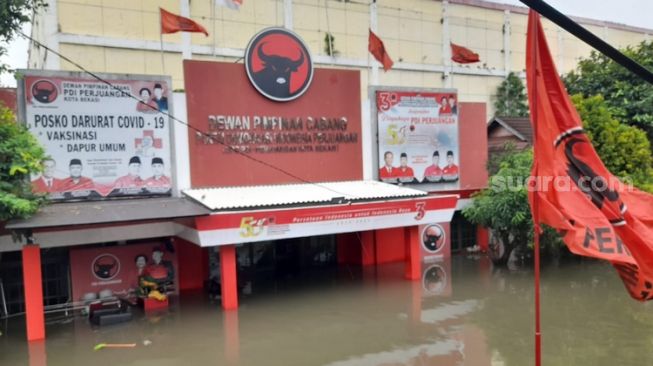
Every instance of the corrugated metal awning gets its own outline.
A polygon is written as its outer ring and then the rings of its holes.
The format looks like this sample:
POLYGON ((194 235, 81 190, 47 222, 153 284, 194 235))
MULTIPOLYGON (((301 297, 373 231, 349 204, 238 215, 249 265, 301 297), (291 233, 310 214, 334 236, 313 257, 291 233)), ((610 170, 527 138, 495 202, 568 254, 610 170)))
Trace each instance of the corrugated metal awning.
POLYGON ((28 229, 74 225, 80 225, 127 222, 143 220, 155 220, 206 215, 210 213, 206 208, 187 199, 167 197, 169 198, 150 198, 68 203, 55 203, 47 205, 31 218, 24 220, 14 220, 7 223, 5 228, 13 230, 28 229))
POLYGON ((410 188, 374 181, 347 181, 341 182, 311 183, 279 185, 232 187, 195 189, 188 189, 183 191, 184 194, 209 209, 215 211, 222 210, 249 209, 312 204, 323 204, 405 198, 427 196, 426 192, 410 188))

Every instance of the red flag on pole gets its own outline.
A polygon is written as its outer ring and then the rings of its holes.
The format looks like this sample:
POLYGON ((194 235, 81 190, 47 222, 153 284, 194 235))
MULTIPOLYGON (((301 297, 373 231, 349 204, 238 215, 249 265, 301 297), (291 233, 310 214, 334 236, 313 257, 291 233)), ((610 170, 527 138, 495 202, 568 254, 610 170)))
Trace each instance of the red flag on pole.
POLYGON ((203 26, 196 22, 188 18, 177 15, 169 12, 162 8, 160 8, 161 30, 162 34, 174 33, 182 31, 183 32, 194 32, 203 33, 208 37, 208 32, 203 26))
POLYGON ((479 62, 480 59, 478 54, 465 47, 451 43, 450 42, 452 56, 450 57, 454 62, 466 64, 471 63, 479 62))
POLYGON ((379 37, 370 30, 369 29, 368 49, 371 54, 375 57, 375 59, 383 65, 384 71, 391 69, 393 62, 386 50, 382 41, 379 37))
POLYGON ((529 189, 529 197, 534 218, 560 231, 567 246, 574 253, 610 261, 617 270, 631 296, 642 302, 653 298, 653 195, 642 192, 621 182, 608 171, 597 154, 582 127, 581 120, 562 84, 552 59, 538 14, 531 10, 529 14, 527 41, 527 84, 532 123, 535 133, 533 175, 538 186, 537 190, 529 189))

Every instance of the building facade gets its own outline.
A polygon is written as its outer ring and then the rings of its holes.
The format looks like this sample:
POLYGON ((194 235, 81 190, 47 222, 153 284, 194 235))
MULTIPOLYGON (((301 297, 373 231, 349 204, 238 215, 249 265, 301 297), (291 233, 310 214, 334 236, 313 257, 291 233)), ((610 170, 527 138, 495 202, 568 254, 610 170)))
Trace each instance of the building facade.
MULTIPOLYGON (((524 72, 527 8, 493 3, 481 0, 456 0, 448 1, 414 0, 345 1, 341 0, 246 0, 238 11, 216 5, 212 0, 193 1, 183 0, 150 1, 58 0, 49 2, 49 10, 34 17, 33 37, 92 71, 143 74, 171 75, 174 89, 183 89, 182 51, 186 58, 235 62, 244 56, 244 48, 250 38, 264 27, 282 26, 295 31, 307 42, 318 66, 354 69, 361 71, 361 93, 366 100, 369 85, 441 88, 456 88, 462 102, 486 102, 488 118, 493 115, 492 104, 496 88, 508 72, 524 72), (176 34, 159 36, 159 6, 174 13, 187 16, 203 25, 210 34, 176 34), (390 72, 381 72, 367 51, 368 32, 370 28, 380 36, 395 64, 390 72), (479 54, 481 62, 464 66, 451 61, 450 42, 464 46, 479 54), (333 36, 332 53, 325 40, 328 32, 333 36)), ((589 46, 547 20, 542 20, 559 72, 567 72, 573 69, 580 58, 588 56, 591 50, 589 46)), ((651 30, 602 21, 576 18, 583 26, 615 47, 631 46, 650 38, 651 30)), ((56 69, 79 71, 74 66, 31 45, 28 68, 37 69, 56 69)))

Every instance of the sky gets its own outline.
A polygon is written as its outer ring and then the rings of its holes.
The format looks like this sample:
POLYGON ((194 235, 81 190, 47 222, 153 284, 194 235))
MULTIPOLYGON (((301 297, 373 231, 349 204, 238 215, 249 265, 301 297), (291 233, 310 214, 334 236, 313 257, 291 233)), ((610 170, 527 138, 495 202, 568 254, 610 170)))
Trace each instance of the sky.
MULTIPOLYGON (((606 20, 619 23, 653 29, 653 21, 651 17, 653 13, 653 1, 647 0, 610 0, 606 1, 588 0, 548 0, 547 3, 566 15, 578 16, 600 20, 606 20)), ((27 59, 27 43, 23 38, 18 38, 9 44, 8 54, 0 58, 0 62, 6 62, 13 68, 22 68, 26 67, 27 59)), ((15 81, 12 75, 4 74, 0 76, 0 86, 15 86, 15 81)), ((517 0, 494 0, 494 2, 504 3, 514 5, 523 5, 517 0)), ((25 26, 24 32, 29 35, 29 26, 25 26)), ((255 0, 245 0, 248 1, 257 1, 255 0)))

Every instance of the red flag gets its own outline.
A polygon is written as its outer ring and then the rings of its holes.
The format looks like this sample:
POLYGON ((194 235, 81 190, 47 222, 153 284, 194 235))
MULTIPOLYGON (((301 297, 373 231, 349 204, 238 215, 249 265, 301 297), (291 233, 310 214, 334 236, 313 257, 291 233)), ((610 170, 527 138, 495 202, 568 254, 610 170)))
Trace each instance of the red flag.
POLYGON ((529 197, 535 223, 539 224, 538 220, 560 231, 566 244, 574 253, 610 261, 617 270, 632 297, 641 301, 653 299, 653 196, 623 184, 608 171, 597 154, 582 127, 581 120, 564 88, 554 65, 538 15, 532 9, 529 14, 526 67, 529 103, 535 137, 534 158, 532 176, 536 178, 538 190, 529 189, 529 197))
POLYGON ((161 33, 166 34, 171 33, 175 33, 180 31, 187 32, 194 32, 203 33, 208 37, 208 33, 204 27, 198 23, 188 18, 177 15, 160 8, 161 29, 161 33))
POLYGON ((479 54, 475 53, 469 49, 459 45, 453 44, 455 43, 450 43, 452 56, 451 58, 454 62, 466 64, 471 63, 480 62, 479 54))
POLYGON ((389 55, 385 49, 384 45, 381 39, 369 29, 368 50, 375 57, 375 59, 383 65, 384 71, 391 69, 393 62, 389 55))

